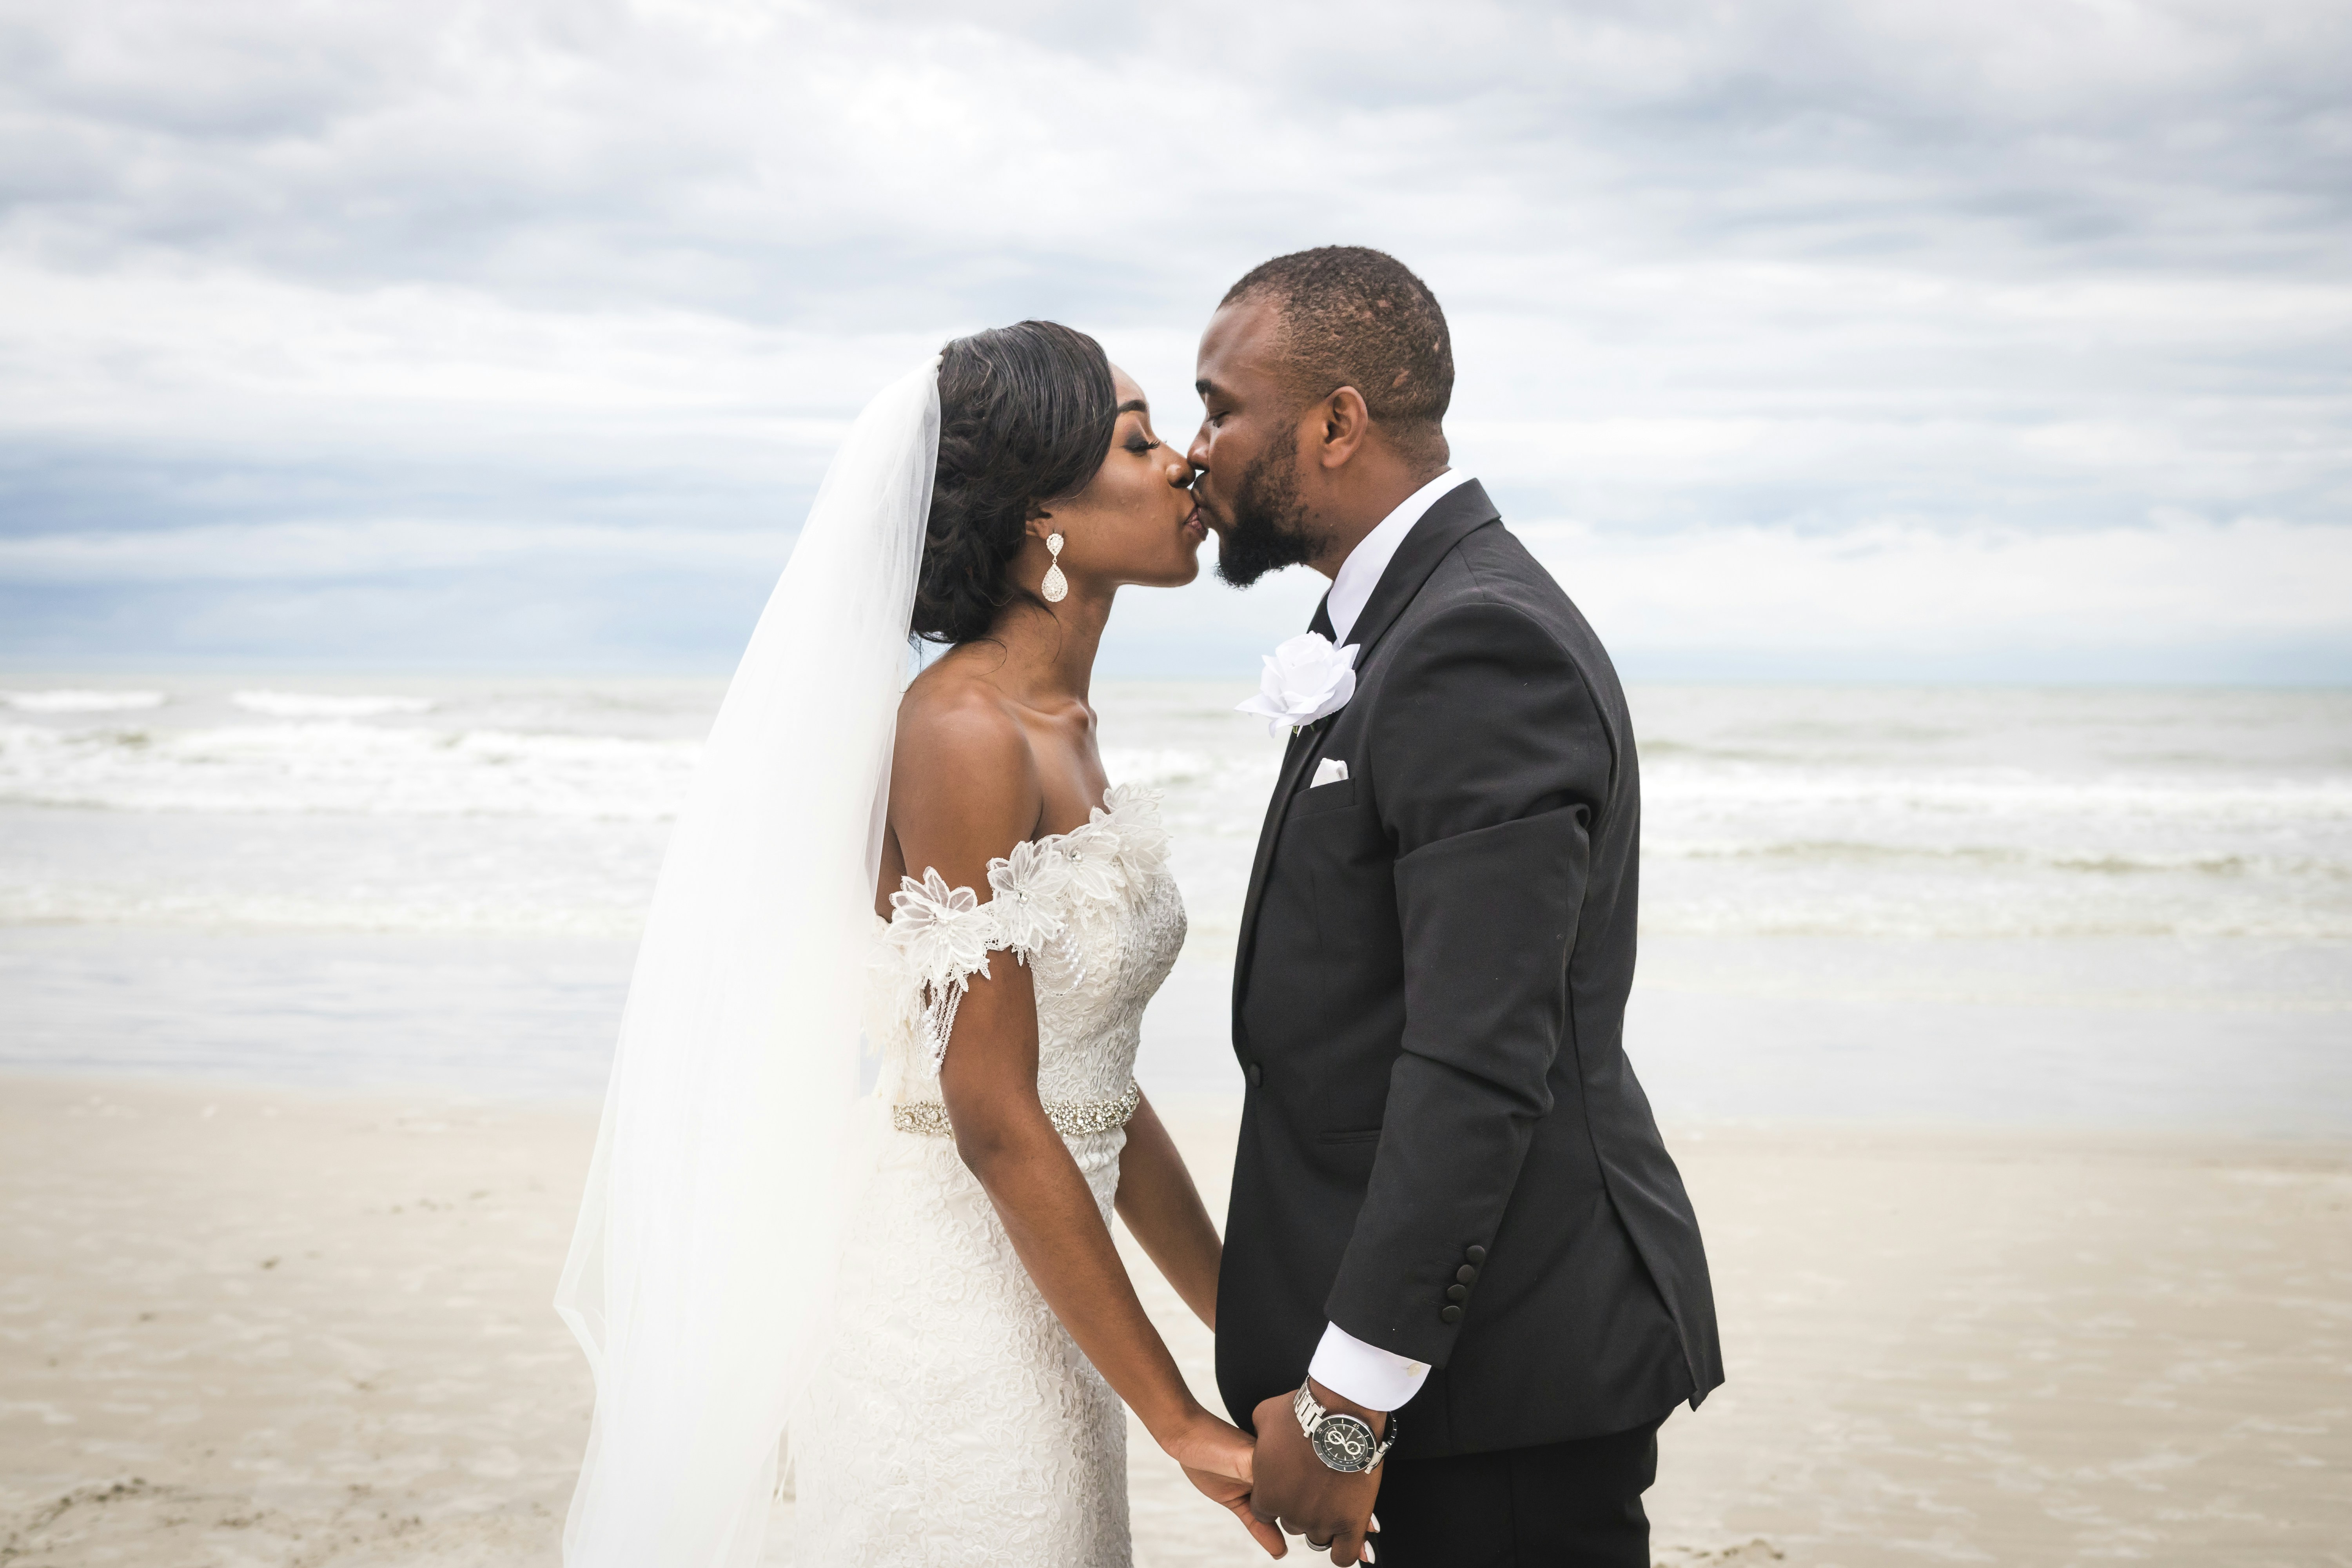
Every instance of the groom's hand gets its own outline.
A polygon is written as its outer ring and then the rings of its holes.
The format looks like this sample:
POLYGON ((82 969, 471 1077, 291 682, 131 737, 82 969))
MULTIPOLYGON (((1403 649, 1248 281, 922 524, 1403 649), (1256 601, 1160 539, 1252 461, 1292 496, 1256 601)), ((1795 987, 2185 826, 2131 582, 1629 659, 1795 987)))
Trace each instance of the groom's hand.
MULTIPOLYGON (((1286 1394, 1263 1401, 1253 1412, 1257 1436, 1251 1509, 1260 1520, 1276 1522, 1287 1533, 1300 1534, 1318 1551, 1327 1542, 1332 1563, 1345 1565, 1370 1560, 1365 1543, 1380 1484, 1381 1469, 1351 1475, 1329 1469, 1313 1451, 1296 1419, 1292 1394, 1286 1394)), ((1327 1410, 1357 1415, 1370 1425, 1377 1436, 1385 1435, 1387 1414, 1366 1409, 1308 1380, 1315 1397, 1327 1410)))

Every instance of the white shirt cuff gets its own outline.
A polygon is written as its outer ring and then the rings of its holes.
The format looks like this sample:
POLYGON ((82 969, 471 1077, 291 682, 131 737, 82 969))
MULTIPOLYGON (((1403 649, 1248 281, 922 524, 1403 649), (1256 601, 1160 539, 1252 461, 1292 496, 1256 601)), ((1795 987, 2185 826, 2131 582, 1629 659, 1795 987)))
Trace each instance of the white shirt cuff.
POLYGON ((1419 1392, 1430 1367, 1358 1340, 1334 1323, 1328 1323, 1309 1366, 1308 1376, 1328 1389, 1370 1410, 1385 1412, 1397 1410, 1419 1392))

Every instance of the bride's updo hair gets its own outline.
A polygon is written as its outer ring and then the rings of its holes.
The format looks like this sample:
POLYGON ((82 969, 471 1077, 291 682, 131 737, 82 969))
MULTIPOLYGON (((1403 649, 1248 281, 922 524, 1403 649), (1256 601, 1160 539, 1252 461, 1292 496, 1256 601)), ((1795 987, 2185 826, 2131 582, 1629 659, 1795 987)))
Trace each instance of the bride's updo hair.
POLYGON ((935 483, 911 623, 914 636, 950 646, 982 637, 1014 596, 1035 597, 1030 587, 1013 582, 1009 567, 1023 548, 1027 524, 1052 502, 1083 489, 1104 463, 1117 425, 1116 394, 1108 360, 1095 339, 1055 322, 1029 321, 954 340, 945 346, 939 374, 940 424, 935 483))

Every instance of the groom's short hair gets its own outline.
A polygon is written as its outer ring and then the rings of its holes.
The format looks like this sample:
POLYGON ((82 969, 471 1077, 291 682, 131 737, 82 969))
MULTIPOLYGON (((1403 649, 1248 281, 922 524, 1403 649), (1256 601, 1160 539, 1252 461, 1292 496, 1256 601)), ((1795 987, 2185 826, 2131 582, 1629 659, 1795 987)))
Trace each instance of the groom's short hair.
POLYGON ((1363 397, 1370 416, 1408 447, 1437 436, 1450 400, 1454 373, 1450 336, 1443 310, 1426 284, 1394 258, 1369 247, 1331 245, 1277 257, 1250 270, 1226 292, 1220 307, 1253 298, 1267 300, 1276 309, 1284 378, 1305 404, 1352 384, 1363 397))

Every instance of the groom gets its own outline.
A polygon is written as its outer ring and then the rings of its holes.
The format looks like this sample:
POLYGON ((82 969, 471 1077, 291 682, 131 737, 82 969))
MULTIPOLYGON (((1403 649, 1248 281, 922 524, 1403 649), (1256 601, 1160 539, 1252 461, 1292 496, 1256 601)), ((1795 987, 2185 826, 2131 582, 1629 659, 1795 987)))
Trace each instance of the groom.
POLYGON ((1507 529, 1479 482, 1451 468, 1443 427, 1454 367, 1444 313, 1419 278, 1380 251, 1329 247, 1269 260, 1233 286, 1202 336, 1197 369, 1207 416, 1191 450, 1201 511, 1220 538, 1219 574, 1236 585, 1302 563, 1333 579, 1311 630, 1353 654, 1353 694, 1313 644, 1291 650, 1293 731, 1257 849, 1236 954, 1233 1037, 1247 1085, 1217 1304, 1219 1383, 1234 1416, 1258 1435, 1253 1507, 1343 1563, 1359 1562, 1378 1497, 1377 1561, 1386 1568, 1551 1564, 1649 1568, 1643 1493, 1655 1475, 1657 1426, 1678 1402, 1696 1405, 1723 1377, 1707 1269, 1691 1205, 1621 1045, 1634 961, 1639 804, 1637 760, 1624 699, 1606 651, 1555 580, 1507 529))

